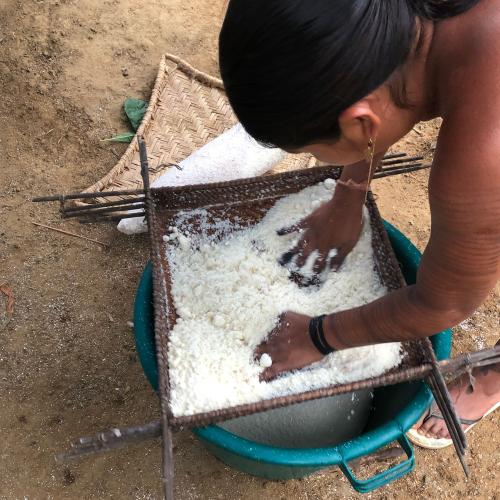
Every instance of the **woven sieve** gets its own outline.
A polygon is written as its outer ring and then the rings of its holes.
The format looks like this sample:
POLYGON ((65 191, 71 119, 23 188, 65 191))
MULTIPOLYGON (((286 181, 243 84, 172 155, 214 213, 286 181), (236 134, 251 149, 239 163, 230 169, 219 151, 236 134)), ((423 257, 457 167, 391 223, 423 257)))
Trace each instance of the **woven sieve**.
MULTIPOLYGON (((224 420, 305 401, 366 388, 373 388, 419 378, 423 364, 430 363, 422 351, 421 341, 403 342, 405 355, 400 366, 380 376, 346 384, 340 384, 320 389, 204 413, 175 417, 171 412, 169 403, 168 350, 168 336, 175 324, 177 317, 172 296, 170 271, 163 238, 176 215, 181 211, 203 208, 215 217, 223 217, 230 220, 237 218, 240 225, 252 225, 259 221, 278 199, 329 178, 338 178, 340 171, 334 167, 317 167, 306 170, 281 173, 275 175, 214 184, 151 189, 151 216, 149 220, 152 249, 155 308, 155 324, 158 364, 161 371, 160 395, 163 408, 167 415, 169 426, 174 429, 184 426, 202 426, 224 420)), ((373 197, 370 192, 367 203, 372 231, 372 243, 376 270, 383 284, 391 291, 402 287, 405 283, 373 197)))

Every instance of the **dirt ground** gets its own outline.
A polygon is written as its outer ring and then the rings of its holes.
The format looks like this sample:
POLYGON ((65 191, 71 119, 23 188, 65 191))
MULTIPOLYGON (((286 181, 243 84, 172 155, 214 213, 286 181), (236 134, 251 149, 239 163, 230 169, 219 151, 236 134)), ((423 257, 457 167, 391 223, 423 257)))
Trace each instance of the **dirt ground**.
MULTIPOLYGON (((6 327, 0 320, 0 499, 161 499, 159 442, 154 442, 60 466, 53 456, 68 447, 71 439, 107 428, 144 422, 159 417, 158 400, 144 377, 136 355, 130 326, 135 286, 149 254, 145 237, 125 237, 109 226, 84 226, 59 221, 56 206, 31 204, 31 195, 75 191, 90 185, 108 171, 124 151, 124 145, 110 145, 99 140, 128 129, 120 107, 127 96, 147 98, 163 52, 176 53, 204 71, 217 74, 216 41, 220 25, 223 1, 177 0, 1 0, 0 9, 0 284, 8 282, 15 294, 15 315, 6 327), (65 228, 110 243, 110 250, 34 226, 33 221, 65 228)), ((186 431, 175 435, 176 489, 178 499, 326 499, 359 497, 335 468, 301 480, 273 482, 247 476, 226 467, 215 459, 186 431)), ((466 482, 451 449, 439 452, 417 450, 417 470, 398 482, 366 497, 376 499, 472 498, 500 499, 498 412, 470 433, 472 479, 466 482)), ((396 224, 422 249, 428 239, 430 222, 426 194, 427 173, 421 172, 375 183, 374 188, 384 217, 396 224)), ((493 344, 499 332, 498 290, 476 314, 454 331, 456 353, 493 344)), ((438 124, 421 124, 395 149, 431 155, 438 124)))

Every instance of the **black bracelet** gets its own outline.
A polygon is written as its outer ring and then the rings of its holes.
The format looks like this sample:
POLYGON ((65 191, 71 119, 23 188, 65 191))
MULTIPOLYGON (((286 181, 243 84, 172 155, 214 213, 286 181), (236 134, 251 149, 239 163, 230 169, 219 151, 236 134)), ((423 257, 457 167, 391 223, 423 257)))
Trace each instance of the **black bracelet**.
POLYGON ((313 317, 310 319, 309 328, 309 335, 312 342, 318 351, 323 354, 327 354, 323 351, 325 351, 324 347, 320 341, 318 335, 318 323, 319 317, 313 317))
POLYGON ((323 320, 325 315, 315 317, 311 318, 309 325, 309 333, 311 340, 316 348, 321 354, 326 355, 331 353, 336 350, 330 346, 326 340, 324 333, 323 326, 323 320))
POLYGON ((325 315, 321 315, 323 316, 320 316, 320 320, 318 323, 318 335, 321 341, 326 348, 329 354, 337 350, 331 346, 326 339, 324 332, 323 326, 323 322, 325 315))

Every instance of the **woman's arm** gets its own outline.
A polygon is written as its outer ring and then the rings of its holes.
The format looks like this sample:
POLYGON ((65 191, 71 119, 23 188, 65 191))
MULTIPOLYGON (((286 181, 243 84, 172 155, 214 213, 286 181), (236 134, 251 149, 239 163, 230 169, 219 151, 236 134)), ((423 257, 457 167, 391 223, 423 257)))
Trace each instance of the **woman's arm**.
POLYGON ((335 347, 344 348, 372 343, 423 337, 455 325, 469 316, 485 299, 490 290, 494 287, 499 275, 500 245, 500 134, 476 130, 464 132, 465 125, 470 120, 450 119, 452 125, 445 124, 442 129, 429 184, 429 197, 432 220, 431 237, 420 264, 416 284, 390 294, 374 302, 358 308, 331 315, 324 322, 325 334, 335 347), (466 142, 456 139, 461 137, 468 137, 466 142))
MULTIPOLYGON (((466 132, 462 129, 470 120, 453 120, 454 126, 443 125, 429 185, 430 206, 432 217, 431 237, 419 268, 416 284, 391 293, 372 303, 353 309, 326 316, 323 325, 327 340, 334 348, 341 349, 382 342, 421 338, 455 325, 469 316, 484 300, 498 279, 500 256, 500 159, 500 130, 494 134, 487 134, 480 126, 466 132), (459 141, 458 137, 468 137, 467 141, 459 141)), ((255 354, 269 353, 274 364, 263 372, 262 379, 272 379, 282 372, 304 367, 323 358, 310 339, 308 333, 309 317, 289 310, 282 315, 275 329, 257 349, 255 354)))
POLYGON ((429 185, 429 198, 432 220, 430 241, 424 253, 415 285, 393 293, 373 303, 354 310, 332 315, 325 324, 330 339, 334 345, 346 347, 368 343, 426 336, 455 325, 469 316, 484 300, 498 279, 500 255, 500 107, 500 66, 494 64, 497 47, 484 35, 481 51, 474 51, 474 58, 462 56, 454 64, 452 74, 443 72, 441 84, 436 88, 436 101, 440 103, 443 119, 429 185))

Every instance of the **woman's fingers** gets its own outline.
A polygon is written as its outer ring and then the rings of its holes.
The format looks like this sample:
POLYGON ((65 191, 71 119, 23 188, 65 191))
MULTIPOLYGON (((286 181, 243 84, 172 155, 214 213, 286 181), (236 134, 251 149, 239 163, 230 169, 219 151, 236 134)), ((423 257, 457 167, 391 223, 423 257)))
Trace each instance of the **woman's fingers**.
POLYGON ((341 266, 346 257, 346 253, 340 249, 339 248, 336 254, 336 255, 330 258, 329 265, 330 270, 334 271, 334 272, 338 270, 341 266))
POLYGON ((259 361, 261 356, 265 353, 269 354, 270 350, 270 344, 274 336, 280 332, 285 315, 285 313, 281 313, 278 318, 275 326, 268 334, 266 339, 261 342, 254 350, 254 359, 259 361))
POLYGON ((290 263, 290 262, 296 254, 298 250, 297 251, 297 247, 296 247, 291 250, 286 252, 280 257, 279 261, 278 261, 281 266, 285 266, 290 263))
MULTIPOLYGON (((277 376, 283 369, 280 363, 273 363, 271 366, 262 371, 259 377, 259 381, 267 381, 271 380, 277 376)), ((272 357, 272 351, 271 347, 267 341, 265 341, 259 345, 254 352, 254 358, 256 362, 259 362, 262 355, 266 353, 272 357)), ((276 330, 276 329, 268 336, 271 337, 276 330)))
POLYGON ((279 376, 283 371, 286 371, 286 368, 285 368, 278 363, 277 363, 270 366, 272 367, 267 368, 261 373, 259 378, 261 382, 262 381, 263 381, 267 382, 272 380, 279 376))
POLYGON ((278 236, 281 236, 293 233, 301 230, 305 228, 306 223, 306 219, 303 219, 297 223, 282 228, 276 231, 278 236))
POLYGON ((299 228, 297 224, 294 225, 282 228, 276 231, 276 232, 278 236, 282 236, 288 234, 290 234, 299 230, 299 228))
MULTIPOLYGON (((305 240, 301 239, 297 244, 297 245, 290 250, 284 253, 279 260, 279 265, 285 266, 291 262, 293 258, 297 255, 300 257, 306 244, 305 240)), ((296 260, 295 264, 299 267, 301 267, 296 260)))
POLYGON ((324 269, 326 265, 326 257, 320 254, 317 258, 314 264, 312 269, 313 273, 317 275, 321 273, 324 269))
POLYGON ((307 247, 305 241, 302 245, 302 247, 297 254, 297 259, 296 257, 295 263, 297 268, 302 268, 305 264, 311 253, 308 249, 304 248, 307 247))

